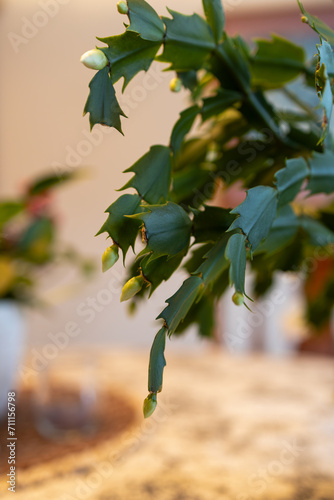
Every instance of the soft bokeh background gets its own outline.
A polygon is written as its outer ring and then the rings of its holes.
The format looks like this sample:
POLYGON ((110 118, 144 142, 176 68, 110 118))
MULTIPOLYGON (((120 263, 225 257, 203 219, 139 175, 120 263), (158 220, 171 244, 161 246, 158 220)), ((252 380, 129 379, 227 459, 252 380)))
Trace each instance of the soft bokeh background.
MULTIPOLYGON (((173 94, 168 90, 169 81, 173 74, 159 72, 159 66, 154 66, 151 77, 143 82, 144 73, 140 75, 129 84, 125 96, 120 96, 120 85, 117 84, 121 105, 130 118, 123 121, 124 138, 116 130, 96 127, 90 136, 88 117, 82 118, 82 110, 88 94, 88 84, 94 73, 79 63, 80 54, 95 46, 95 35, 106 36, 122 32, 124 18, 116 12, 116 0, 49 0, 2 0, 0 7, 1 44, 0 49, 1 73, 0 102, 0 193, 1 197, 15 195, 31 177, 49 170, 56 172, 75 171, 88 166, 86 176, 62 189, 57 196, 60 230, 63 239, 97 262, 98 271, 91 282, 82 283, 72 269, 50 272, 45 281, 45 296, 51 298, 57 304, 48 311, 32 311, 28 313, 30 329, 29 344, 41 349, 51 336, 63 331, 69 322, 75 322, 81 331, 71 342, 97 345, 106 343, 119 346, 149 346, 157 329, 154 319, 161 310, 165 299, 176 290, 182 281, 181 273, 162 286, 134 318, 127 315, 127 306, 118 302, 124 274, 120 262, 104 276, 100 271, 100 258, 107 245, 103 236, 93 237, 105 220, 104 210, 119 196, 115 190, 124 184, 129 175, 121 174, 154 144, 166 144, 173 124, 187 103, 185 93, 173 94), (72 283, 79 283, 73 294, 59 293, 59 288, 72 283)), ((313 38, 309 28, 300 22, 300 14, 295 0, 272 2, 261 0, 226 0, 225 4, 228 30, 232 33, 239 31, 248 38, 255 34, 277 32, 287 36, 292 33, 298 38, 313 38)), ((201 12, 201 0, 168 0, 168 7, 187 13, 201 12)), ((333 6, 331 0, 304 0, 305 7, 315 13, 324 12, 327 16, 333 6)), ((177 348, 188 344, 198 348, 194 333, 190 333, 185 339, 173 341, 177 348)), ((160 14, 165 14, 164 3, 159 0, 150 1, 160 14)))

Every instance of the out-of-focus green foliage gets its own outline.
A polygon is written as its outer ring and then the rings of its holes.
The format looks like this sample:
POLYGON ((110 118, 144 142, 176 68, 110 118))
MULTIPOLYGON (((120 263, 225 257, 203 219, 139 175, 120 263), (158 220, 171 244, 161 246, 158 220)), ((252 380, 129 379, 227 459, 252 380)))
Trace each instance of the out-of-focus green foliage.
POLYGON ((60 259, 69 260, 76 265, 85 273, 90 273, 92 269, 91 262, 80 257, 78 253, 68 248, 60 248, 57 231, 57 219, 52 208, 52 191, 74 177, 71 173, 60 177, 50 174, 38 178, 29 184, 22 195, 14 199, 0 201, 0 299, 11 299, 34 304, 36 297, 35 289, 37 285, 36 278, 37 271, 60 259))

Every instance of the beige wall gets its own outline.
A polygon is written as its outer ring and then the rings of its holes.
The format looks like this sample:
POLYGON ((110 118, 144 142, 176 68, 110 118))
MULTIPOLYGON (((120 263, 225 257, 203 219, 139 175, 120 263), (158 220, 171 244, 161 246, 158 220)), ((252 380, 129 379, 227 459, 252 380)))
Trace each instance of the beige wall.
MULTIPOLYGON (((1 39, 0 51, 1 71, 0 106, 0 192, 1 196, 15 194, 29 177, 50 168, 90 167, 89 177, 67 187, 58 196, 62 235, 65 240, 74 244, 83 252, 92 255, 99 265, 101 255, 106 246, 103 236, 93 237, 105 218, 103 212, 118 195, 115 191, 128 178, 121 173, 154 143, 167 143, 172 125, 186 102, 184 94, 175 95, 168 91, 169 74, 165 74, 151 78, 149 88, 142 85, 142 74, 128 86, 127 95, 132 105, 120 98, 130 118, 123 121, 124 138, 115 130, 98 129, 100 145, 89 146, 87 137, 89 129, 88 117, 82 118, 82 111, 88 92, 88 82, 94 73, 80 65, 79 60, 81 54, 95 45, 95 35, 106 36, 122 32, 123 17, 116 12, 116 0, 55 0, 60 11, 54 16, 49 15, 45 24, 32 33, 26 43, 19 43, 15 50, 10 40, 15 35, 28 34, 22 31, 28 21, 44 22, 40 15, 42 0, 3 0, 0 13, 1 39), (77 151, 74 164, 69 152, 77 151)), ((124 305, 118 303, 119 284, 110 304, 97 313, 93 322, 89 324, 77 314, 77 307, 91 297, 96 297, 100 290, 108 287, 114 271, 110 271, 107 275, 97 275, 93 283, 81 289, 79 293, 70 299, 66 298, 53 311, 43 316, 37 314, 31 315, 32 339, 63 330, 68 321, 77 321, 82 331, 81 339, 92 340, 133 341, 137 344, 150 342, 157 327, 153 320, 162 307, 163 301, 180 283, 182 277, 177 277, 159 292, 135 319, 127 319, 124 305)), ((226 0, 226 13, 234 16, 256 6, 260 10, 277 7, 278 2, 241 0, 226 0)), ((189 13, 200 8, 200 0, 168 0, 169 7, 189 13)), ((54 274, 49 287, 72 280, 71 273, 54 274)), ((295 0, 280 0, 279 5, 288 5, 298 13, 295 0)), ((152 0, 152 4, 160 13, 164 13, 161 0, 152 0)), ((304 2, 307 7, 319 6, 320 0, 304 2)), ((121 273, 120 263, 114 273, 121 273)))

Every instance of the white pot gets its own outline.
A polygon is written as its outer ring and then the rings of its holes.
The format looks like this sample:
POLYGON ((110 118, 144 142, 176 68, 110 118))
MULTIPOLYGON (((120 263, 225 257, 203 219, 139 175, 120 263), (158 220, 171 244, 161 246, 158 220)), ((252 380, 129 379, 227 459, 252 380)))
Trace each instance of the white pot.
POLYGON ((15 390, 18 376, 18 367, 24 350, 25 334, 25 324, 21 309, 14 301, 8 300, 0 300, 0 420, 4 418, 7 413, 7 406, 8 392, 15 390))

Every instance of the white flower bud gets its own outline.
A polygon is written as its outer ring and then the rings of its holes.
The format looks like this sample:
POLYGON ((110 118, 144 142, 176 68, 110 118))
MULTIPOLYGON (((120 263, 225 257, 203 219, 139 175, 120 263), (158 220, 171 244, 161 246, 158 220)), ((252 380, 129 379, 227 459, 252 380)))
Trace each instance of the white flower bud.
POLYGON ((100 70, 107 66, 108 62, 108 60, 104 53, 101 50, 97 49, 93 49, 88 51, 81 56, 80 61, 81 62, 87 67, 91 69, 98 70, 100 70))

